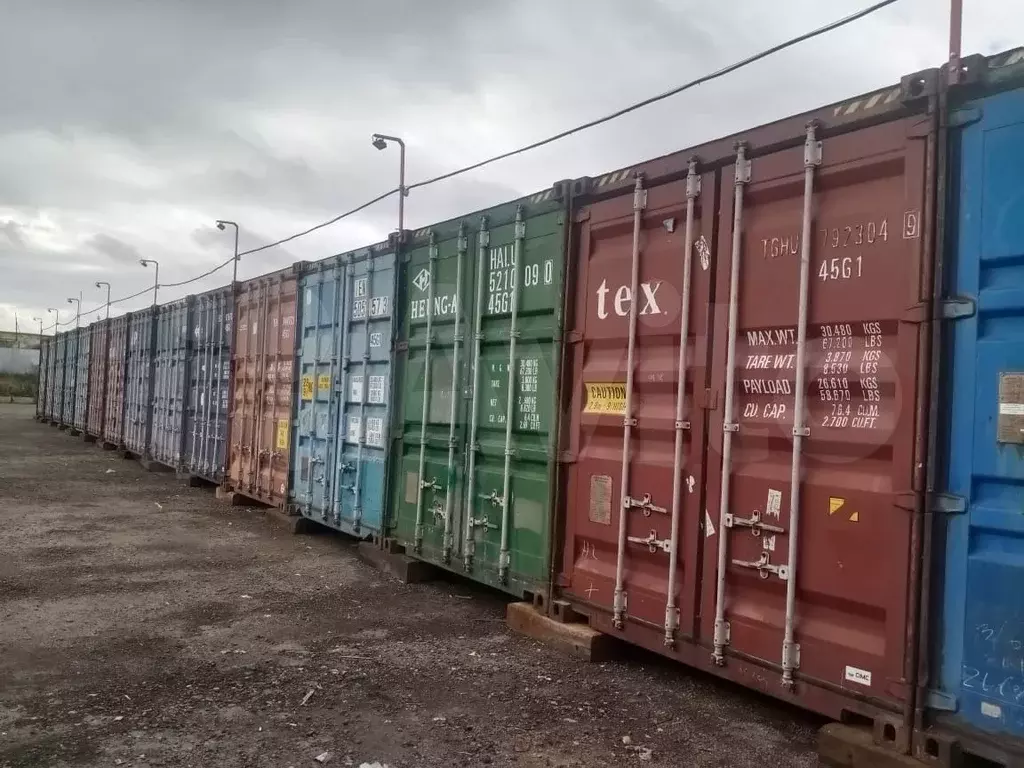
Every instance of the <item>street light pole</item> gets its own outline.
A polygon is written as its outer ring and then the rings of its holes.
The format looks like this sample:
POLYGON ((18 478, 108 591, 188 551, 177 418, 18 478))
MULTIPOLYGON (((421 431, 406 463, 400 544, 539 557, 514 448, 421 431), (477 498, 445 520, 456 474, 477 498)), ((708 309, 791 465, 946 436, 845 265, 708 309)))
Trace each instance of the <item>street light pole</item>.
POLYGON ((76 315, 75 328, 78 329, 80 321, 81 297, 77 298, 71 297, 67 299, 67 304, 76 303, 76 315))
POLYGON ((234 227, 234 249, 232 285, 237 281, 237 272, 239 260, 239 227, 237 223, 227 220, 217 220, 216 224, 219 230, 224 231, 227 225, 234 227))
POLYGON ((96 288, 106 287, 106 314, 105 319, 109 320, 110 299, 111 289, 110 283, 105 281, 98 281, 94 284, 96 288))
POLYGON ((373 146, 380 150, 384 150, 390 141, 399 145, 400 153, 399 186, 399 201, 398 220, 399 238, 401 239, 404 228, 404 199, 407 193, 405 182, 406 147, 403 140, 399 137, 381 134, 374 134, 371 139, 373 146))
POLYGON ((157 260, 149 259, 140 259, 140 264, 145 267, 151 264, 155 266, 155 272, 153 290, 153 306, 157 306, 157 293, 159 285, 159 263, 157 260))

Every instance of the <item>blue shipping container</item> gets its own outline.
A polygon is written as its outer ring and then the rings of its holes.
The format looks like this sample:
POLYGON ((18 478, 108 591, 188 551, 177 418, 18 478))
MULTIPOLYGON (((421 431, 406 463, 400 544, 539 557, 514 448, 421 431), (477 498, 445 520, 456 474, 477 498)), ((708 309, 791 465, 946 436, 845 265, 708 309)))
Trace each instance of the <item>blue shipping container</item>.
POLYGON ((289 502, 293 511, 324 525, 358 537, 370 537, 381 530, 385 492, 389 410, 391 391, 392 312, 395 300, 395 253, 385 244, 317 262, 299 281, 299 325, 301 336, 293 426, 293 452, 289 480, 289 502))
POLYGON ((187 406, 185 426, 185 473, 218 484, 224 480, 225 471, 232 345, 234 337, 233 326, 233 288, 224 287, 196 296, 193 312, 192 342, 189 353, 187 406))
POLYGON ((946 550, 935 571, 943 586, 940 635, 936 658, 940 689, 931 696, 931 706, 941 711, 938 722, 1004 735, 1024 737, 1024 89, 999 94, 966 106, 958 115, 970 124, 962 129, 953 172, 959 195, 950 215, 959 228, 949 242, 953 251, 949 295, 969 307, 973 301, 973 315, 953 322, 949 366, 943 378, 947 386, 948 422, 943 442, 949 445, 944 470, 947 492, 963 502, 964 512, 944 515, 946 550))
POLYGON ((152 393, 151 397, 152 409, 149 445, 149 455, 155 462, 177 470, 183 469, 185 442, 186 379, 190 348, 193 296, 158 306, 153 354, 152 393))

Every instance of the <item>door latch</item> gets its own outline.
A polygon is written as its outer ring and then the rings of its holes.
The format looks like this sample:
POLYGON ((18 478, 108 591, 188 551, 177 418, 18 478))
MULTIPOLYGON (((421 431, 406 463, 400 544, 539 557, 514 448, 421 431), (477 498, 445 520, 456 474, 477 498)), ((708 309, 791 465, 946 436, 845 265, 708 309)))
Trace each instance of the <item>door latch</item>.
POLYGON ((645 545, 652 554, 660 550, 669 553, 671 548, 671 539, 666 539, 662 540, 657 538, 657 532, 652 529, 647 537, 628 537, 628 542, 645 545))
POLYGON ((640 499, 634 499, 628 496, 624 499, 623 504, 626 509, 635 508, 642 510, 645 517, 649 517, 652 512, 658 512, 663 514, 667 514, 667 510, 663 507, 652 504, 652 498, 650 494, 646 494, 640 499))

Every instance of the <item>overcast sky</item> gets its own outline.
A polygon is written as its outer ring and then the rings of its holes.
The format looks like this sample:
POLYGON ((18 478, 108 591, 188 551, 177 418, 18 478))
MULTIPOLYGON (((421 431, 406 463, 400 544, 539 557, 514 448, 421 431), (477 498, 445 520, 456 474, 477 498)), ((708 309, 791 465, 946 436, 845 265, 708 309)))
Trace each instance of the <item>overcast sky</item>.
MULTIPOLYGON (((83 309, 91 309, 105 298, 93 283, 109 279, 116 299, 152 284, 152 273, 137 263, 141 256, 160 260, 162 283, 187 279, 230 257, 231 236, 212 227, 218 217, 240 222, 242 249, 264 244, 331 217, 397 185, 397 151, 377 152, 368 141, 374 131, 398 134, 407 140, 410 182, 516 147, 676 85, 865 6, 870 0, 512 0, 247 0, 8 0, 0 30, 0 295, 0 329, 13 329, 16 310, 23 329, 53 306, 67 319, 74 313, 65 298, 84 292, 83 309)), ((413 193, 407 201, 408 227, 417 227, 545 188, 554 180, 610 170, 894 82, 904 73, 940 64, 946 57, 948 0, 904 0, 870 18, 771 58, 734 75, 545 148, 413 193)), ((326 230, 243 260, 239 276, 251 277, 301 259, 316 259, 383 239, 395 225, 395 198, 326 230)), ((1024 2, 968 0, 964 52, 991 53, 1024 43, 1010 35, 1024 28, 1024 2)), ((161 302, 228 282, 226 270, 188 287, 161 290, 161 302)), ((114 307, 113 315, 149 304, 149 295, 114 307)))

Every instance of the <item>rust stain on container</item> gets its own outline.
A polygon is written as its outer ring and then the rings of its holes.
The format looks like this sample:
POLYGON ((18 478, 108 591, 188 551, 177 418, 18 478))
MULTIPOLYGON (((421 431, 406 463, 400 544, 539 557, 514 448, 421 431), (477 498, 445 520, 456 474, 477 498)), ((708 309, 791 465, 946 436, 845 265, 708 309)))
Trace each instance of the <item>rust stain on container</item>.
POLYGON ((878 718, 904 710, 908 694, 905 672, 913 563, 910 515, 897 504, 913 486, 915 454, 914 406, 924 317, 918 309, 929 290, 926 271, 927 125, 917 113, 923 103, 879 98, 879 109, 860 127, 833 107, 653 162, 591 189, 591 203, 576 214, 576 289, 567 360, 571 419, 562 433, 566 525, 558 585, 604 631, 835 718, 850 710, 878 718), (805 341, 799 349, 801 252, 809 245, 805 341), (688 304, 688 330, 680 367, 682 308, 688 304), (685 379, 682 413, 675 411, 680 369, 685 379), (689 250, 686 241, 687 197, 693 198, 689 250), (803 355, 803 400, 798 400, 797 368, 803 355), (684 263, 690 252, 689 293, 684 292, 684 263), (701 158, 688 182, 685 177, 690 156, 701 158), (746 157, 737 157, 736 138, 744 140, 746 157), (727 364, 734 333, 732 372, 727 364))
POLYGON ((90 335, 90 357, 88 373, 88 412, 86 429, 89 434, 98 437, 102 437, 106 418, 108 355, 108 347, 110 320, 101 320, 90 325, 87 331, 90 335))
POLYGON ((240 285, 235 307, 235 349, 232 364, 232 399, 229 432, 228 469, 226 484, 232 490, 269 505, 281 507, 286 503, 289 463, 289 436, 291 425, 292 386, 294 373, 297 268, 292 268, 250 280, 240 285))

